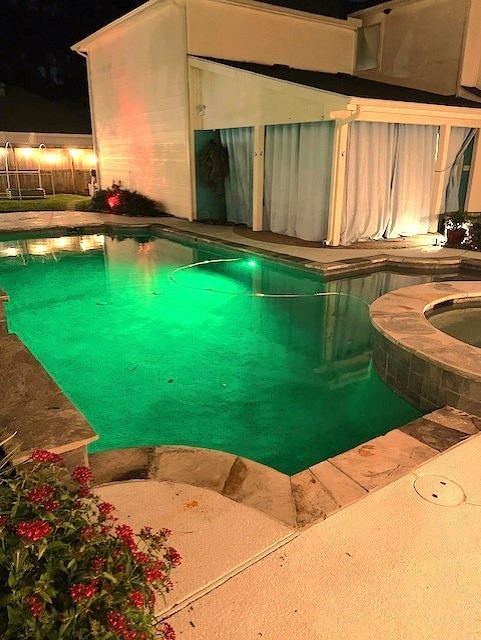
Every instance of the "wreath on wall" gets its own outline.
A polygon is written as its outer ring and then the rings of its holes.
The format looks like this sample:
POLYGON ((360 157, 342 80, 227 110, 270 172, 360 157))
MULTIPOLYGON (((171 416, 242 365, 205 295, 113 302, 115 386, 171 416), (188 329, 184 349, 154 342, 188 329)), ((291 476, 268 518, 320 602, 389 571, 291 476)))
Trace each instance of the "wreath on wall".
POLYGON ((219 195, 222 195, 225 180, 229 174, 229 161, 228 152, 221 142, 213 138, 211 138, 201 151, 199 157, 200 177, 205 184, 219 195))

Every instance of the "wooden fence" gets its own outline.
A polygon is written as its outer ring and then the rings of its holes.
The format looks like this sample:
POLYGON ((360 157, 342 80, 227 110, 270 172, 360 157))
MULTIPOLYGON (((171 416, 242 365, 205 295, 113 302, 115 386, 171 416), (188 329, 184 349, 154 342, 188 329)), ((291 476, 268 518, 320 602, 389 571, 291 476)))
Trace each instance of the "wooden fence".
POLYGON ((88 195, 88 186, 91 170, 96 168, 96 160, 91 149, 83 149, 19 147, 11 147, 0 148, 0 194, 10 189, 16 190, 20 189, 25 190, 39 188, 43 188, 47 194, 64 193, 75 193, 81 195, 88 195))

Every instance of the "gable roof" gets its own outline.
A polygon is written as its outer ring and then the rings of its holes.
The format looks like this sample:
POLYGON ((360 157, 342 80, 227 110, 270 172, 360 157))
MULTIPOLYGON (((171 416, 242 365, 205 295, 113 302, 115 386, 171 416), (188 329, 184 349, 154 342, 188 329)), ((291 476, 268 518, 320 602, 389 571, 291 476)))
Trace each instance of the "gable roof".
POLYGON ((91 127, 89 110, 75 103, 61 102, 54 102, 19 87, 7 86, 4 96, 0 95, 0 130, 5 131, 26 132, 91 134, 91 127))
POLYGON ((401 86, 384 83, 342 73, 330 73, 292 68, 284 65, 268 65, 196 56, 196 57, 227 66, 269 77, 347 96, 354 97, 429 104, 451 106, 468 107, 480 109, 481 103, 454 96, 447 96, 401 86))

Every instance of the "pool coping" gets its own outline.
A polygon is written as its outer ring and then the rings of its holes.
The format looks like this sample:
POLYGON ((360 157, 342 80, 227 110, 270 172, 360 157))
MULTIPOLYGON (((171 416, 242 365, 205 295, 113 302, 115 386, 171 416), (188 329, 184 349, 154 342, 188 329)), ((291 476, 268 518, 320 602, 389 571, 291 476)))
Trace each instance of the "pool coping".
POLYGON ((7 436, 17 434, 3 445, 4 452, 10 456, 13 464, 19 464, 25 461, 33 450, 43 448, 62 455, 68 467, 87 463, 87 445, 97 440, 99 437, 79 410, 74 406, 40 363, 16 334, 8 332, 4 305, 10 297, 0 288, 0 389, 2 393, 2 401, 0 411, 0 424, 2 432, 7 436))
POLYGON ((455 281, 416 285, 395 290, 376 299, 370 306, 371 323, 375 331, 373 343, 373 362, 378 373, 383 380, 421 410, 426 411, 447 404, 481 417, 481 349, 461 341, 437 329, 425 316, 429 311, 440 306, 462 303, 470 299, 481 298, 481 283, 477 281, 455 281))
POLYGON ((291 476, 249 459, 220 451, 184 446, 143 447, 113 450, 90 454, 89 461, 98 485, 129 480, 155 480, 162 482, 182 483, 212 490, 234 501, 256 509, 298 530, 309 527, 378 489, 408 474, 428 460, 478 434, 481 429, 481 419, 450 407, 444 407, 350 450, 311 466, 291 476))

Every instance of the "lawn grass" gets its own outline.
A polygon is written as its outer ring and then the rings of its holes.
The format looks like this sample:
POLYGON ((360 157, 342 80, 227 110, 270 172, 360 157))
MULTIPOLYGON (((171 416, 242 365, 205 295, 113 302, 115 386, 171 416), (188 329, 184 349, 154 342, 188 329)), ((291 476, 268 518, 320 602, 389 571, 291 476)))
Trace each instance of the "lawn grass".
POLYGON ((91 199, 87 196, 81 196, 73 194, 57 194, 54 196, 48 196, 45 198, 21 200, 9 199, 0 199, 0 213, 9 212, 34 211, 63 211, 69 209, 75 209, 78 203, 78 210, 86 210, 91 199))

